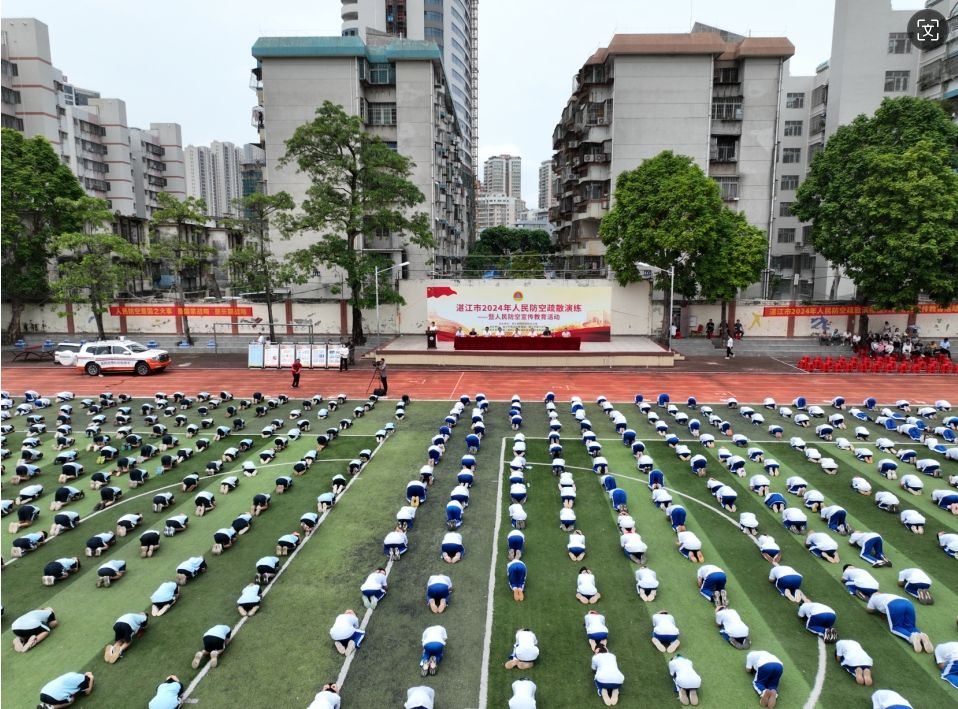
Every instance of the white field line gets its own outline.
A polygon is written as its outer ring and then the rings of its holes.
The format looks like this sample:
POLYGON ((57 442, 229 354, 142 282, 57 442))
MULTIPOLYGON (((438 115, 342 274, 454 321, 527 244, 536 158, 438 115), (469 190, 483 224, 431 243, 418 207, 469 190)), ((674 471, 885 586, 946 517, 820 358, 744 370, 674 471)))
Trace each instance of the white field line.
MULTIPOLYGON (((311 534, 304 539, 288 558, 286 562, 262 591, 261 598, 265 597, 288 567, 289 568, 296 556, 317 533, 319 528, 331 513, 332 508, 321 515, 311 534)), ((208 661, 185 690, 182 696, 184 704, 201 681, 205 678, 211 668, 208 661)), ((231 640, 235 638, 240 630, 245 624, 250 616, 243 616, 232 629, 231 640)), ((346 494, 356 480, 360 479, 361 475, 357 475, 350 479, 340 497, 346 494)), ((373 451, 370 457, 371 461, 388 439, 384 439, 373 451)))
POLYGON ((463 371, 460 376, 456 383, 453 387, 450 393, 450 399, 455 399, 456 397, 455 392, 457 391, 466 371, 463 371))
POLYGON ((489 664, 491 657, 491 647, 493 624, 494 596, 496 581, 496 570, 498 550, 498 540, 500 532, 502 519, 502 498, 504 465, 504 459, 507 437, 502 437, 496 499, 496 514, 493 533, 493 542, 488 585, 484 640, 479 692, 478 709, 486 709, 488 704, 489 682, 489 664))
MULTIPOLYGON (((347 656, 342 668, 338 676, 336 684, 340 692, 346 680, 353 660, 356 655, 356 651, 347 656)), ((374 611, 374 608, 370 607, 366 611, 360 625, 360 629, 364 633, 374 611)), ((391 557, 385 568, 387 579, 394 563, 391 557)))

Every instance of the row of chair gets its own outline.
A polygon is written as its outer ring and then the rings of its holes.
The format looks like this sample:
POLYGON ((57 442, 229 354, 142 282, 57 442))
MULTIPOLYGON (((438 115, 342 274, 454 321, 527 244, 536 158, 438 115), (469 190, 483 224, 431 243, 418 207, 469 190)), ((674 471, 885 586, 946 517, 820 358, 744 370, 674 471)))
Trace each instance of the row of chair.
POLYGON ((829 356, 823 358, 819 356, 812 357, 807 355, 800 358, 797 363, 798 368, 808 372, 843 373, 851 372, 872 373, 899 373, 951 374, 958 373, 958 369, 947 356, 942 355, 932 358, 922 358, 900 361, 893 356, 872 357, 857 357, 859 356, 833 358, 829 356))

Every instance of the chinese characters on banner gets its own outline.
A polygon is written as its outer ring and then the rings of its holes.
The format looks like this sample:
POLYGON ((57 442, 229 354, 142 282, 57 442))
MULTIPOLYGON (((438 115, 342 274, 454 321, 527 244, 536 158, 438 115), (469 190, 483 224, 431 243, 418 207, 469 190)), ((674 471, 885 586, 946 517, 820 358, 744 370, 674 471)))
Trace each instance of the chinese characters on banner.
POLYGON ((192 317, 250 317, 253 313, 252 306, 201 306, 187 305, 183 306, 177 305, 123 305, 109 307, 110 316, 119 316, 134 317, 138 316, 157 317, 185 316, 192 317))
POLYGON ((474 329, 479 335, 486 332, 512 334, 517 331, 521 334, 541 333, 546 327, 555 335, 567 331, 572 335, 588 341, 610 341, 611 287, 597 287, 535 286, 512 288, 489 286, 427 286, 427 321, 437 323, 440 339, 451 339, 460 327, 465 335, 474 329))

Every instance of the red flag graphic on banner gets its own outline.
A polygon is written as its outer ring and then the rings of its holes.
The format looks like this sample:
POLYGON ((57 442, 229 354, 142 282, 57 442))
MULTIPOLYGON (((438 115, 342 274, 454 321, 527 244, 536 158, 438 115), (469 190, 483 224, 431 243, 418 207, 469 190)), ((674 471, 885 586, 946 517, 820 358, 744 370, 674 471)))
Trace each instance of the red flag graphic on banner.
POLYGON ((437 298, 447 296, 457 295, 457 291, 448 286, 427 286, 427 298, 437 298))

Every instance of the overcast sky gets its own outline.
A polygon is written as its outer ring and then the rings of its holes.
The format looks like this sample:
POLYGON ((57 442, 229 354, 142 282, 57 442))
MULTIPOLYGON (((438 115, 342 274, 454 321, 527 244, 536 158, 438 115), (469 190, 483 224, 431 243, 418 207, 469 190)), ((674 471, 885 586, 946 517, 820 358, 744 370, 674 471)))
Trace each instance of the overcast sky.
MULTIPOLYGON (((256 97, 248 87, 249 71, 255 64, 249 52, 257 37, 267 35, 340 35, 340 0, 171 0, 149 3, 127 0, 3 0, 3 17, 34 17, 49 25, 53 62, 75 85, 125 100, 129 124, 146 128, 150 122, 175 122, 182 125, 184 145, 220 140, 243 144, 257 139, 249 118, 256 97)), ((572 77, 591 54, 617 33, 688 32, 694 20, 746 35, 787 36, 797 48, 791 63, 791 74, 809 74, 829 56, 834 0, 480 0, 479 24, 480 66, 480 159, 503 153, 519 154, 523 160, 523 195, 530 207, 537 206, 537 169, 542 160, 551 158, 551 134, 571 91, 572 77)), ((894 0, 895 8, 921 8, 922 0, 894 0)), ((871 0, 879 5, 889 0, 871 0)))

